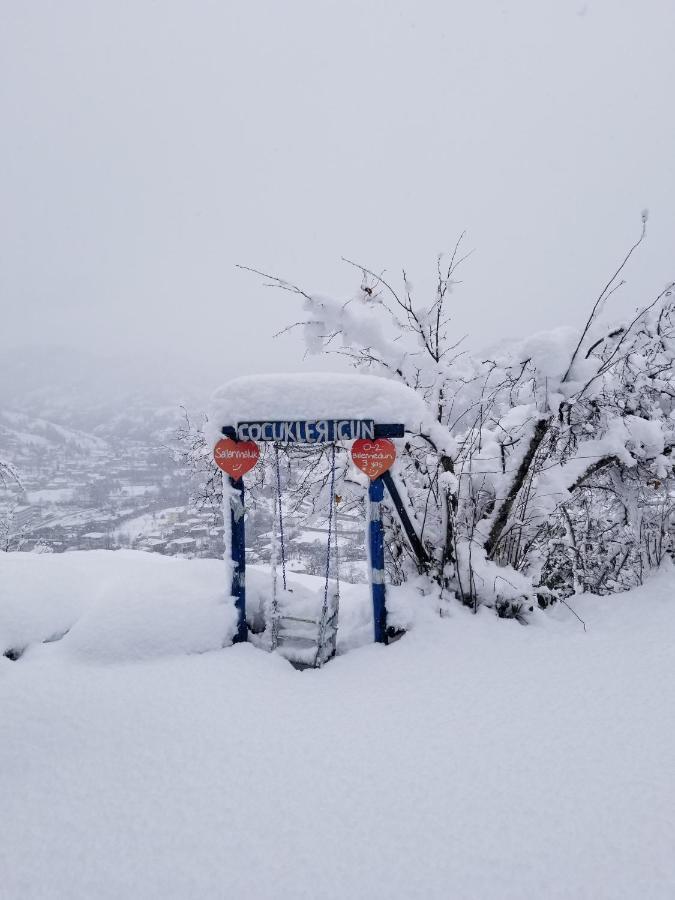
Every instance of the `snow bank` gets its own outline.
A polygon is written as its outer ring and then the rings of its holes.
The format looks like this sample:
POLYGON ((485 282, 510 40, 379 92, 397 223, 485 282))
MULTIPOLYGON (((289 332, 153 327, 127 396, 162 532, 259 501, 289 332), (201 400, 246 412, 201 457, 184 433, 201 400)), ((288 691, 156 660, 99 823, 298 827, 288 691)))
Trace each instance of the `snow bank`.
POLYGON ((199 573, 193 569, 177 578, 170 566, 159 572, 155 567, 132 578, 126 577, 114 579, 103 588, 85 614, 74 625, 63 641, 64 650, 84 660, 103 663, 136 660, 217 650, 230 643, 236 627, 235 611, 227 590, 214 591, 212 585, 197 577, 199 573))
MULTIPOLYGON (((335 660, 320 671, 297 672, 281 659, 244 644, 213 653, 158 657, 144 664, 85 665, 54 642, 0 666, 0 706, 5 726, 0 744, 0 790, 5 825, 0 870, 3 897, 116 900, 120 897, 195 897, 426 900, 573 900, 671 900, 675 892, 675 764, 674 575, 670 570, 628 595, 570 600, 587 624, 587 633, 565 606, 535 617, 530 627, 452 606, 446 618, 418 621, 415 629, 391 647, 371 645, 335 660)), ((0 590, 11 581, 15 616, 33 603, 31 591, 47 573, 53 597, 84 603, 98 581, 117 576, 131 587, 142 571, 166 569, 183 585, 183 570, 216 581, 219 562, 147 559, 147 565, 124 553, 68 553, 43 570, 41 556, 0 553, 0 590)))
MULTIPOLYGON (((141 660, 216 650, 230 643, 236 627, 236 613, 229 592, 228 564, 220 560, 189 560, 130 550, 112 551, 99 550, 56 554, 0 553, 0 653, 24 656, 48 643, 74 660, 104 663, 141 660)), ((338 647, 341 652, 373 642, 372 610, 368 586, 344 583, 341 589, 340 627, 338 647)), ((247 613, 250 625, 255 623, 264 605, 269 602, 272 583, 269 569, 247 566, 247 613)), ((300 596, 307 597, 317 615, 323 601, 324 579, 290 572, 289 585, 300 596)), ((413 622, 408 610, 406 622, 413 622)))
POLYGON ((0 554, 0 652, 24 653, 33 646, 59 641, 59 651, 87 661, 113 662, 215 650, 230 642, 235 629, 236 615, 224 578, 224 564, 217 561, 207 561, 205 566, 194 566, 187 560, 131 551, 92 551, 61 554, 0 554))

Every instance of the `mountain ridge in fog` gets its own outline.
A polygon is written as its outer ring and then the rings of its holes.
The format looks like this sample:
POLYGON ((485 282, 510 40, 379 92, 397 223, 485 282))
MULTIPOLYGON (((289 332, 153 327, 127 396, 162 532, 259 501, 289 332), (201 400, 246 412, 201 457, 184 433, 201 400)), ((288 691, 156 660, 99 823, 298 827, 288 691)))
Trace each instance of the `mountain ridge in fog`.
POLYGON ((143 430, 153 430, 153 424, 178 419, 182 405, 196 412, 206 408, 210 394, 219 381, 214 373, 210 377, 193 364, 172 357, 162 360, 144 355, 118 355, 102 356, 82 350, 62 346, 12 348, 0 356, 0 407, 90 432, 104 432, 115 423, 121 429, 135 421, 146 425, 143 430))

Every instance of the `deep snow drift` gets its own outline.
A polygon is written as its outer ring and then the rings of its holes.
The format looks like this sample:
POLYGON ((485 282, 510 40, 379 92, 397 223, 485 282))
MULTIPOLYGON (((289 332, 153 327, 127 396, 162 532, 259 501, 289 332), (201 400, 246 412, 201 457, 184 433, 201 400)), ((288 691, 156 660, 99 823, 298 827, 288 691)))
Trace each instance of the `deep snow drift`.
MULTIPOLYGON (((440 619, 431 601, 409 590, 408 603, 415 610, 410 633, 390 648, 368 644, 343 655, 319 671, 297 672, 281 659, 247 645, 220 649, 232 632, 235 618, 224 591, 222 563, 102 551, 48 556, 0 553, 0 644, 24 651, 16 662, 0 657, 0 707, 3 712, 0 771, 4 826, 0 852, 1 893, 6 897, 465 898, 671 898, 675 893, 675 653, 675 574, 668 570, 631 594, 574 599, 588 631, 564 608, 535 616, 529 627, 498 619, 484 608, 475 616, 452 604, 440 619)), ((354 647, 367 636, 368 591, 362 586, 346 592, 344 629, 354 647)), ((264 589, 264 573, 253 571, 252 596, 264 589)))

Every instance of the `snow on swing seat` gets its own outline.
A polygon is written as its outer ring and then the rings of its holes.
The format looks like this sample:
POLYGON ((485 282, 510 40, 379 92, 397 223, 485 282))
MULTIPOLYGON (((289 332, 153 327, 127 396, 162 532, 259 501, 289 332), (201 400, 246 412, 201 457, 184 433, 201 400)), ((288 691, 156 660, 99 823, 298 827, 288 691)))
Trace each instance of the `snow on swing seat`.
POLYGON ((276 592, 277 608, 275 612, 268 597, 262 600, 255 619, 257 624, 264 623, 265 631, 249 634, 249 640, 263 649, 273 649, 294 664, 305 668, 323 664, 336 653, 337 641, 338 615, 339 598, 336 583, 331 579, 328 590, 326 613, 323 612, 324 592, 292 580, 287 590, 279 586, 276 592), (277 641, 275 646, 269 647, 276 619, 277 641))
POLYGON ((334 656, 337 648, 338 610, 339 601, 334 584, 329 587, 327 608, 324 612, 316 594, 299 598, 289 591, 281 591, 279 595, 278 643, 275 650, 296 666, 309 667, 320 666, 334 656))
POLYGON ((214 430, 215 441, 220 437, 220 427, 247 421, 258 421, 344 419, 371 419, 381 424, 402 423, 409 430, 418 430, 428 421, 429 411, 420 395, 400 382, 381 377, 352 373, 348 374, 311 372, 305 373, 240 376, 224 384, 213 394, 209 414, 209 421, 214 430))

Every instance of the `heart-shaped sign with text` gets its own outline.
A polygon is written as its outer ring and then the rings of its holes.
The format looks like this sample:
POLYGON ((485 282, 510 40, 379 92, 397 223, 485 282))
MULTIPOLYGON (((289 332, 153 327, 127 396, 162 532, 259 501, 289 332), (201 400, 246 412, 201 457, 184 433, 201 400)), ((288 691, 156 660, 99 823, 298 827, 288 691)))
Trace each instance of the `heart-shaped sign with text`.
POLYGON ((240 442, 235 441, 230 438, 223 438, 217 442, 214 448, 214 459, 219 468, 236 480, 240 478, 255 466, 259 458, 259 449, 256 443, 252 441, 240 442))
POLYGON ((394 444, 386 438, 379 438, 375 440, 361 439, 355 441, 352 447, 352 457, 354 464, 366 474, 371 480, 377 478, 391 467, 396 457, 396 450, 394 444))

